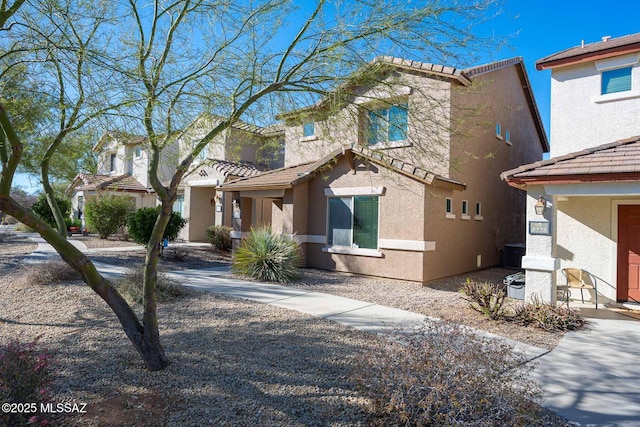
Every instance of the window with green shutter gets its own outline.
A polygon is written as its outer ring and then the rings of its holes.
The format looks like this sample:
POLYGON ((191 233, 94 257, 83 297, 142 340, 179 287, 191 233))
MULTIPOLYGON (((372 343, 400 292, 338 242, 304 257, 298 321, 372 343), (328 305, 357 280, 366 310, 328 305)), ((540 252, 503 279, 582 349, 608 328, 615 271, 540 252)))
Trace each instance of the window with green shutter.
POLYGON ((602 95, 607 94, 626 91, 631 91, 631 81, 632 67, 627 67, 625 68, 615 69, 602 72, 602 95))
POLYGON ((330 197, 328 200, 328 207, 329 211, 328 220, 328 232, 327 241, 330 246, 344 246, 356 248, 371 249, 378 249, 378 196, 354 196, 352 197, 330 197))

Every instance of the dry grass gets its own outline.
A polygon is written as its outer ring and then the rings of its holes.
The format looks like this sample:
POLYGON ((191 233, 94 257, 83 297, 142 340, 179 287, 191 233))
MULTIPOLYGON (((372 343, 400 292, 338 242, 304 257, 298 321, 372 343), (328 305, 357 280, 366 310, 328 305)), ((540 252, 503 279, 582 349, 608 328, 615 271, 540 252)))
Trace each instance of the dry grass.
POLYGON ((42 286, 77 280, 81 279, 81 276, 67 264, 62 261, 49 261, 31 265, 22 273, 19 280, 26 284, 36 286, 42 286))

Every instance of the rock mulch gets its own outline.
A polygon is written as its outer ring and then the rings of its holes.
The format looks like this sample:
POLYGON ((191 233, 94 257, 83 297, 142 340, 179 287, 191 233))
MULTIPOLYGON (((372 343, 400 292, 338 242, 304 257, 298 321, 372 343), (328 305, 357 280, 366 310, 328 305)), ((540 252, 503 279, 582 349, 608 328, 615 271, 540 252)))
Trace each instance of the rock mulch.
MULTIPOLYGON (((368 425, 370 421, 366 399, 358 393, 351 377, 359 355, 383 351, 382 338, 286 309, 199 292, 177 302, 159 305, 158 314, 165 350, 174 363, 162 372, 149 372, 144 369, 138 356, 122 331, 116 318, 103 301, 80 281, 37 287, 20 280, 22 266, 12 263, 0 271, 0 342, 19 335, 24 341, 40 336, 41 342, 55 349, 58 377, 53 389, 57 399, 87 404, 87 414, 69 416, 66 422, 76 426, 121 426, 282 425, 368 425)), ((295 286, 307 286, 319 291, 331 291, 351 297, 397 306, 417 307, 421 304, 445 310, 458 297, 453 288, 442 289, 409 283, 307 270, 304 279, 295 286), (403 300, 393 300, 404 294, 408 296, 403 300)), ((550 415, 545 425, 556 426, 567 425, 561 418, 550 415)), ((28 248, 14 241, 19 252, 28 248)))

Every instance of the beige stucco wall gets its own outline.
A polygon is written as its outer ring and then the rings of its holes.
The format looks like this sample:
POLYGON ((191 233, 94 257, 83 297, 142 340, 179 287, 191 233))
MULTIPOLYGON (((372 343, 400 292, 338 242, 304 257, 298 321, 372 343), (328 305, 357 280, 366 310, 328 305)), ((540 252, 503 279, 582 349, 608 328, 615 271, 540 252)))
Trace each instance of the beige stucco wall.
MULTIPOLYGON (((474 77, 473 86, 468 88, 458 86, 452 93, 452 104, 463 108, 453 108, 453 121, 464 125, 464 129, 454 135, 452 140, 451 177, 464 182, 467 186, 465 191, 452 193, 454 219, 445 221, 444 226, 436 231, 448 236, 450 241, 460 246, 461 262, 467 267, 487 267, 500 263, 500 254, 506 243, 525 243, 526 192, 510 187, 499 178, 503 171, 542 159, 543 148, 516 67, 512 66, 474 77), (462 200, 468 201, 469 219, 463 219, 461 212, 462 200), (481 203, 481 219, 475 216, 476 203, 481 203), (501 139, 496 136, 496 122, 502 125, 501 139), (506 129, 510 131, 510 142, 505 139, 506 129)), ((442 211, 445 203, 441 195, 439 200, 434 197, 431 203, 439 203, 442 211)), ((450 259, 442 262, 454 262, 450 259)), ((440 211, 437 216, 444 216, 440 211)))
MULTIPOLYGON (((553 185, 528 187, 528 221, 544 221, 550 223, 551 236, 527 234, 527 252, 522 265, 527 268, 526 291, 527 299, 534 293, 548 301, 555 301, 557 297, 557 287, 566 284, 566 278, 562 272, 562 268, 578 268, 589 272, 590 280, 597 282, 599 303, 616 301, 618 220, 618 209, 620 205, 640 204, 640 196, 624 196, 626 190, 614 184, 601 186, 597 185, 582 184, 573 186, 553 185), (547 208, 543 216, 537 215, 533 209, 540 194, 546 199, 547 208)), ((585 300, 595 301, 593 291, 585 291, 585 300)), ((581 296, 579 291, 572 291, 571 298, 580 300, 581 296)))
POLYGON ((551 107, 550 111, 551 123, 550 135, 552 143, 550 155, 553 157, 608 143, 640 134, 640 117, 637 113, 640 109, 640 63, 636 54, 606 59, 615 65, 616 61, 629 62, 636 61, 632 69, 632 90, 613 94, 601 95, 601 71, 597 70, 594 61, 552 69, 551 81, 551 107))
MULTIPOLYGON (((613 250, 616 246, 617 236, 613 234, 613 218, 617 216, 617 208, 612 207, 612 197, 558 197, 555 202, 557 211, 556 215, 557 233, 556 241, 554 245, 554 256, 560 260, 560 268, 574 267, 586 270, 597 280, 599 295, 604 296, 612 300, 616 300, 615 287, 615 267, 617 256, 613 250)), ((565 277, 558 270, 556 280, 557 285, 562 285, 565 281, 565 277)), ((580 296, 578 291, 574 296, 580 296)))
MULTIPOLYGON (((423 185, 405 177, 397 179, 403 183, 387 181, 382 174, 376 173, 378 167, 366 164, 362 161, 356 161, 356 174, 352 172, 346 159, 342 158, 334 167, 319 174, 308 182, 308 189, 302 189, 301 196, 308 192, 308 208, 306 215, 301 211, 299 216, 294 215, 298 233, 304 235, 303 240, 317 240, 304 244, 307 266, 311 267, 423 282, 422 260, 424 251, 390 249, 382 246, 379 250, 381 257, 345 254, 329 253, 322 250, 326 247, 327 217, 327 198, 324 192, 325 188, 339 189, 384 186, 386 191, 379 199, 379 241, 394 240, 396 244, 400 241, 424 242, 422 214, 423 206, 423 185)), ((305 206, 304 202, 293 206, 305 206)))
POLYGON ((386 154, 409 161, 432 172, 448 176, 449 170, 449 157, 450 80, 420 74, 393 72, 383 79, 377 87, 362 87, 355 90, 357 94, 351 104, 335 112, 328 117, 299 116, 287 119, 285 131, 285 166, 293 165, 318 159, 343 146, 351 146, 355 144, 367 145, 366 136, 366 117, 368 111, 387 106, 391 103, 408 102, 408 127, 407 142, 392 146, 371 148, 382 148, 386 154), (315 120, 315 136, 303 138, 303 123, 315 120))

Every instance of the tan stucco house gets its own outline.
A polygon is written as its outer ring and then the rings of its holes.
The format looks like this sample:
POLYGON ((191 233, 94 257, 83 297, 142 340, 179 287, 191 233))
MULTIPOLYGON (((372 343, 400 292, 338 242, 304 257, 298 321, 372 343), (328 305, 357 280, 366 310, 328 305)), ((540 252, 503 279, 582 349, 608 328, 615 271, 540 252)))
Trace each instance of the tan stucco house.
MULTIPOLYGON (((193 162, 191 167, 178 188, 178 196, 173 208, 187 219, 187 224, 181 231, 178 238, 187 241, 206 241, 206 228, 212 225, 231 224, 231 203, 227 204, 224 195, 216 190, 225 181, 258 174, 262 170, 282 166, 282 132, 278 126, 263 128, 238 121, 208 145, 193 162)), ((93 148, 98 157, 98 174, 78 174, 66 191, 72 196, 73 217, 81 217, 86 198, 102 193, 132 196, 137 208, 156 206, 159 202, 148 180, 149 159, 144 137, 107 131, 93 148)), ((191 151, 193 143, 218 124, 219 118, 204 113, 199 116, 183 131, 177 134, 175 141, 164 149, 159 167, 160 182, 168 182, 182 158, 191 151)))
MULTIPOLYGON (((509 185, 527 191, 527 250, 522 262, 526 272, 526 296, 537 293, 547 300, 556 301, 558 286, 565 284, 563 268, 577 268, 586 271, 588 283, 596 285, 600 302, 640 302, 640 136, 640 45, 640 33, 613 39, 606 37, 598 42, 574 47, 539 60, 536 65, 539 70, 551 70, 551 158, 545 161, 527 164, 503 173, 502 177, 509 185), (535 213, 536 203, 546 208, 541 216, 535 213)), ((581 299, 578 290, 570 297, 581 299)))
POLYGON ((303 247, 306 266, 422 282, 499 264, 503 247, 506 243, 524 242, 525 198, 523 193, 501 183, 499 174, 504 170, 541 159, 548 145, 522 59, 514 58, 463 70, 450 67, 386 57, 371 62, 379 70, 375 81, 340 89, 340 98, 348 100, 337 104, 330 95, 313 106, 283 114, 285 148, 284 167, 224 184, 219 188, 233 198, 234 238, 238 239, 253 226, 268 225, 281 233, 295 234, 303 247))

